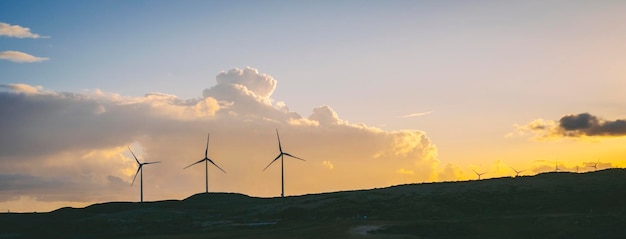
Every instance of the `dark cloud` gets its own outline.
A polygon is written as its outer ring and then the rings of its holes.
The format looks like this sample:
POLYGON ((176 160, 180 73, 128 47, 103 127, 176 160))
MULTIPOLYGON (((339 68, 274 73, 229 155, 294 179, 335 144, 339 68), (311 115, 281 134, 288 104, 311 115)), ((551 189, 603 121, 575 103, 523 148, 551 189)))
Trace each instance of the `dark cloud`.
POLYGON ((587 136, 588 137, 617 137, 626 136, 626 120, 622 119, 612 120, 605 120, 589 113, 581 113, 579 114, 564 115, 558 122, 550 120, 537 119, 525 125, 514 125, 517 129, 517 134, 523 134, 527 132, 531 132, 535 135, 535 139, 540 140, 545 140, 556 139, 566 137, 570 137, 574 138, 587 136))
POLYGON ((566 136, 578 136, 582 135, 589 136, 626 136, 626 120, 619 119, 614 121, 602 120, 595 116, 588 113, 582 113, 580 114, 563 116, 559 121, 559 126, 566 136))
POLYGON ((103 148, 117 145, 121 142, 129 143, 133 140, 133 136, 146 131, 152 125, 163 120, 158 118, 146 118, 146 106, 133 104, 121 105, 108 101, 98 101, 97 98, 85 95, 66 93, 42 94, 24 94, 12 92, 0 92, 0 120, 0 126, 2 130, 2 137, 0 137, 0 156, 14 155, 18 154, 34 156, 53 153, 62 150, 89 148, 103 148), (126 117, 131 115, 136 115, 136 117, 126 117), (152 121, 148 124, 144 121, 152 121))
POLYGON ((560 120, 560 125, 563 129, 568 131, 577 130, 585 130, 590 128, 594 125, 598 125, 598 120, 596 116, 591 115, 588 113, 583 113, 581 114, 575 115, 571 115, 563 116, 560 120))

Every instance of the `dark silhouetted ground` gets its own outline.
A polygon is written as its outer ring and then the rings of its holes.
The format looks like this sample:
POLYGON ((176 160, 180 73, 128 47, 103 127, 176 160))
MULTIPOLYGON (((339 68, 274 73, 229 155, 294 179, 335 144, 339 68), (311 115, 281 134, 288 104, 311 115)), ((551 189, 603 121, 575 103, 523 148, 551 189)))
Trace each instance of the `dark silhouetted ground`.
POLYGON ((83 208, 64 208, 48 213, 0 213, 0 238, 267 238, 389 238, 626 238, 626 169, 609 169, 585 174, 569 173, 546 173, 535 176, 490 179, 474 181, 402 185, 388 188, 307 195, 282 198, 255 198, 240 194, 226 193, 198 194, 181 201, 164 201, 144 203, 117 202, 98 204, 83 208))

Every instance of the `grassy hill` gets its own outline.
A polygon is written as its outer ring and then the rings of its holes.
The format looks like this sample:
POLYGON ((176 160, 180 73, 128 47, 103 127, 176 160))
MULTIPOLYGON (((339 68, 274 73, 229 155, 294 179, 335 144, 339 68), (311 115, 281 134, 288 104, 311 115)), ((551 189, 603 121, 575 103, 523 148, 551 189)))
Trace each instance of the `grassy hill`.
POLYGON ((48 213, 0 213, 0 238, 284 238, 624 238, 626 234, 626 169, 609 169, 590 173, 549 173, 513 178, 500 178, 475 181, 414 184, 377 189, 317 194, 279 198, 256 198, 234 193, 220 193, 198 194, 181 201, 173 200, 143 203, 115 202, 91 205, 85 208, 64 208, 48 213))

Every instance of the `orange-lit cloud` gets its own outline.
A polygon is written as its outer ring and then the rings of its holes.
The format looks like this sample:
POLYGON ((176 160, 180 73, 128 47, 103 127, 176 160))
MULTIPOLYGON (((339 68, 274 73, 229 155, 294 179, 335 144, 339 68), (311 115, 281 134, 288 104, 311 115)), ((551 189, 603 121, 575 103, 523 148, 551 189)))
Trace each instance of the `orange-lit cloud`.
POLYGON ((334 164, 331 162, 327 160, 326 160, 322 162, 323 166, 328 169, 331 170, 334 168, 334 164))
POLYGON ((41 36, 38 34, 32 33, 30 29, 26 27, 18 26, 20 25, 11 25, 6 23, 0 22, 0 36, 12 37, 19 38, 50 38, 46 36, 41 36))
POLYGON ((23 52, 17 51, 2 51, 4 52, 0 52, 0 60, 8 60, 13 62, 22 63, 29 63, 40 62, 44 61, 49 60, 49 58, 43 57, 37 57, 23 52))
POLYGON ((43 88, 44 87, 38 86, 32 86, 24 84, 2 84, 0 87, 1 88, 18 92, 25 94, 36 94, 42 92, 43 88))
POLYGON ((412 170, 407 170, 403 168, 401 168, 396 171, 396 172, 400 174, 403 174, 412 175, 416 173, 412 170))
POLYGON ((469 177, 460 166, 449 163, 447 163, 438 173, 437 177, 437 181, 458 181, 465 180, 469 179, 469 177))
POLYGON ((422 112, 409 114, 401 116, 399 117, 404 118, 408 118, 422 116, 427 115, 432 113, 432 111, 427 111, 429 112, 422 112))

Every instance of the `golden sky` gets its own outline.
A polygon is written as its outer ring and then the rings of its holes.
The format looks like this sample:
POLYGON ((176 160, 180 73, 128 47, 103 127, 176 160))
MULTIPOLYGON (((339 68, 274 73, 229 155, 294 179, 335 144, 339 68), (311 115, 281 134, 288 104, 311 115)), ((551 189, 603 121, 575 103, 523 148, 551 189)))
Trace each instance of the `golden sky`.
POLYGON ((127 147, 132 147, 141 162, 162 162, 144 167, 144 200, 182 199, 204 191, 204 164, 182 169, 204 157, 207 132, 211 135, 208 156, 228 173, 209 167, 209 191, 242 193, 262 197, 280 196, 280 162, 262 171, 279 154, 276 130, 280 133, 283 150, 307 161, 285 158, 285 195, 293 195, 381 187, 409 183, 473 180, 482 172, 481 178, 514 176, 514 169, 528 175, 558 170, 576 172, 626 166, 626 91, 626 15, 626 3, 618 1, 545 1, 529 2, 457 1, 435 2, 409 1, 315 3, 289 2, 161 2, 147 1, 38 3, 18 1, 0 2, 0 179, 0 211, 48 211, 64 206, 79 206, 108 201, 139 201, 138 182, 130 186, 138 167, 127 147))

